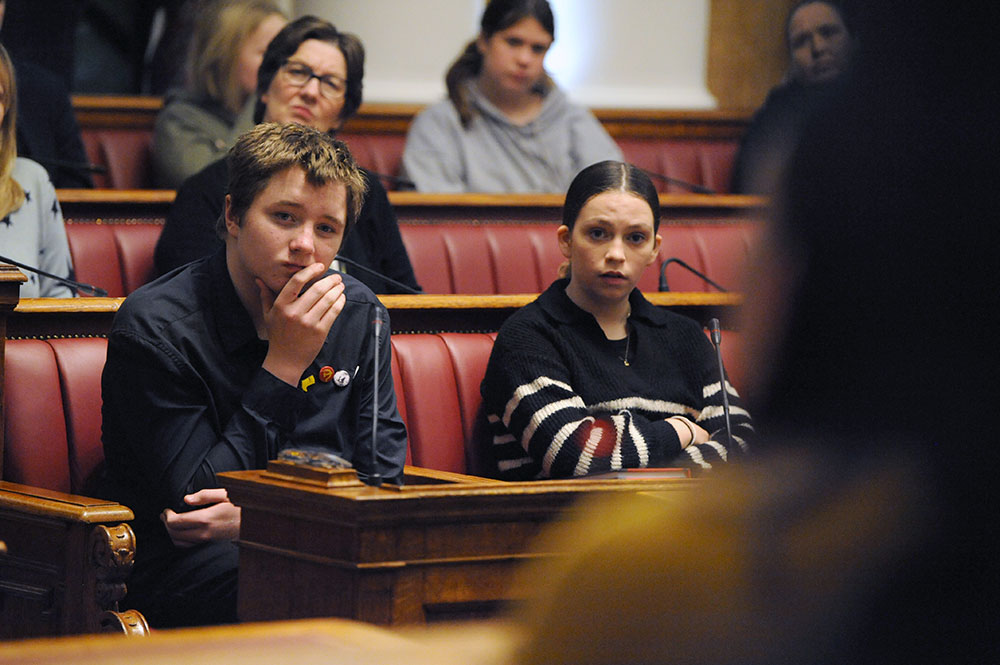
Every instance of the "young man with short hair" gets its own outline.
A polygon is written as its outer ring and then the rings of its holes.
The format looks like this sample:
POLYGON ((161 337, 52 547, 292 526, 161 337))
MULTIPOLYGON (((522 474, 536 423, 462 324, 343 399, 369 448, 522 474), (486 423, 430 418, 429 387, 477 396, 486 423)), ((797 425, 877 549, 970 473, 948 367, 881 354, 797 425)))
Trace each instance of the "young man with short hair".
POLYGON ((328 270, 363 203, 364 179, 344 144, 310 127, 267 123, 242 136, 230 153, 230 185, 219 229, 225 249, 137 290, 124 302, 111 331, 103 380, 103 432, 109 496, 131 507, 136 514, 137 556, 126 603, 143 612, 154 627, 236 621, 236 547, 231 541, 239 535, 240 512, 216 481, 218 471, 262 468, 285 447, 320 447, 351 461, 363 479, 371 475, 372 381, 378 381, 378 475, 389 480, 401 477, 406 451, 406 433, 396 405, 391 374, 388 325, 382 329, 379 346, 379 376, 373 377, 373 320, 389 321, 385 308, 359 280, 328 270))

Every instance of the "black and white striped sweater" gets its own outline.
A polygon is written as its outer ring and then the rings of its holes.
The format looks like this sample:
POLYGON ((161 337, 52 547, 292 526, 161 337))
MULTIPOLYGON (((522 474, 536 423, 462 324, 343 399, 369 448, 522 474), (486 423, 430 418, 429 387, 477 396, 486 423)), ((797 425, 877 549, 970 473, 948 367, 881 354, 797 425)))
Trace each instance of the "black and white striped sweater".
POLYGON ((734 450, 727 449, 722 395, 714 349, 699 325, 692 319, 652 306, 636 288, 630 296, 628 367, 624 363, 625 341, 609 341, 592 315, 577 307, 565 293, 568 279, 554 282, 539 298, 508 318, 498 334, 481 388, 493 441, 493 450, 501 478, 516 479, 575 476, 616 469, 655 466, 681 466, 704 471, 745 453, 753 425, 734 388, 727 382, 734 450), (674 428, 664 419, 682 414, 713 434, 712 441, 682 449, 674 428))

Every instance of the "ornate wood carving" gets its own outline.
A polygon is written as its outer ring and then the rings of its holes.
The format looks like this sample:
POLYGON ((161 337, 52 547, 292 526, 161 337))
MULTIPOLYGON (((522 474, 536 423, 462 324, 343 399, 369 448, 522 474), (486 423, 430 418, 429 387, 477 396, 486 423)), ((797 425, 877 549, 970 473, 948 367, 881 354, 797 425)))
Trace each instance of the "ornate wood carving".
POLYGON ((150 629, 147 620, 138 610, 129 610, 122 612, 110 610, 103 613, 100 620, 101 632, 115 634, 123 634, 127 636, 145 636, 150 634, 150 629))
POLYGON ((133 566, 135 553, 135 539, 134 532, 128 524, 120 524, 116 526, 97 525, 91 532, 90 547, 92 562, 96 569, 96 582, 95 589, 96 601, 99 607, 106 610, 116 610, 118 601, 125 597, 126 589, 125 581, 133 566))

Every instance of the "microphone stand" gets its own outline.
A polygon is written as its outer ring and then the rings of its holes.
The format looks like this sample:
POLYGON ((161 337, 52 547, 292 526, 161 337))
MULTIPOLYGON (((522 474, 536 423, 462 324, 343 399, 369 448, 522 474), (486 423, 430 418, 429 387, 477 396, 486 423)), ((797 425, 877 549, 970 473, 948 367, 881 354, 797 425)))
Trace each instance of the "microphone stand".
POLYGON ((668 184, 674 184, 682 187, 694 193, 714 195, 718 192, 704 186, 688 182, 644 169, 640 169, 653 179, 659 180, 668 184))
POLYGON ((379 413, 378 389, 379 383, 379 356, 380 336, 382 324, 382 319, 377 315, 373 321, 374 341, 372 392, 373 406, 372 404, 371 459, 372 468, 368 484, 374 486, 381 486, 383 480, 378 470, 377 449, 377 433, 379 413))
POLYGON ((677 257, 672 257, 663 262, 660 269, 659 286, 659 291, 665 292, 670 290, 668 286, 665 271, 667 266, 671 263, 676 263, 687 270, 700 278, 723 293, 728 292, 728 290, 717 283, 704 274, 677 257))
POLYGON ((53 280, 76 289, 85 294, 100 297, 108 297, 108 292, 101 288, 52 274, 42 270, 19 262, 4 256, 0 254, 0 262, 8 263, 20 268, 53 280))
POLYGON ((350 259, 338 254, 334 259, 385 281, 409 294, 422 295, 422 292, 370 268, 350 259))
POLYGON ((730 419, 730 410, 726 385, 726 379, 721 352, 721 332, 718 318, 711 318, 709 324, 712 343, 715 348, 718 362, 720 378, 720 387, 722 392, 726 431, 727 435, 727 450, 733 450, 733 440, 730 419))

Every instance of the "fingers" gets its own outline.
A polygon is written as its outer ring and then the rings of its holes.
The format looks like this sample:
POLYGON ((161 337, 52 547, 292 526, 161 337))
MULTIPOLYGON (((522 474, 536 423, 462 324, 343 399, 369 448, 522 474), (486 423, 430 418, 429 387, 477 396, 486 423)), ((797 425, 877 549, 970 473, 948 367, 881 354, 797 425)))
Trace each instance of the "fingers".
POLYGON ((241 510, 225 498, 225 490, 204 490, 185 497, 185 501, 192 505, 197 505, 191 501, 206 501, 209 505, 186 512, 180 513, 168 508, 163 511, 160 516, 172 541, 179 547, 184 547, 213 540, 234 539, 238 537, 239 533, 241 510))
POLYGON ((200 490, 192 494, 189 494, 184 497, 185 504, 193 506, 203 506, 228 501, 228 496, 227 491, 223 488, 209 488, 200 490))

